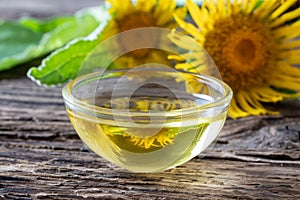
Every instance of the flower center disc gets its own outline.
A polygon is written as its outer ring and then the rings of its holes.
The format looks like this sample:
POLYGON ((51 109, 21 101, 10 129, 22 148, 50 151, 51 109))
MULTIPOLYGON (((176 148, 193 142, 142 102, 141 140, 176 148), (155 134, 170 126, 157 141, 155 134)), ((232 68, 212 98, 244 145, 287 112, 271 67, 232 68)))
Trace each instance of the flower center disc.
POLYGON ((231 45, 226 46, 223 50, 224 59, 225 59, 233 71, 237 74, 241 73, 246 74, 252 73, 252 71, 261 67, 266 59, 265 56, 265 50, 262 45, 261 38, 257 34, 250 31, 248 32, 242 32, 238 31, 237 33, 233 34, 229 42, 231 45))
POLYGON ((276 46, 269 28, 259 19, 253 16, 250 17, 243 14, 236 14, 215 22, 213 30, 209 31, 206 35, 206 40, 204 44, 204 47, 219 68, 223 81, 230 85, 233 91, 237 91, 241 88, 246 88, 261 84, 265 81, 265 77, 273 68, 276 56, 276 46))
MULTIPOLYGON (((125 35, 119 38, 120 43, 122 47, 126 52, 129 50, 131 55, 137 58, 141 58, 145 57, 149 53, 149 49, 145 48, 132 51, 131 51, 131 49, 136 46, 141 46, 137 44, 142 42, 142 44, 146 47, 153 46, 152 44, 157 42, 157 37, 153 32, 149 32, 148 35, 145 31, 139 32, 141 31, 133 31, 132 33, 128 34, 125 35)), ((153 19, 149 14, 141 12, 136 12, 138 13, 133 13, 123 18, 118 24, 120 32, 121 32, 137 28, 150 27, 156 26, 153 19)))
POLYGON ((238 60, 242 63, 245 62, 243 63, 252 62, 250 61, 254 58, 255 52, 255 46, 251 41, 247 39, 244 39, 240 41, 236 47, 235 51, 237 52, 235 53, 238 60))

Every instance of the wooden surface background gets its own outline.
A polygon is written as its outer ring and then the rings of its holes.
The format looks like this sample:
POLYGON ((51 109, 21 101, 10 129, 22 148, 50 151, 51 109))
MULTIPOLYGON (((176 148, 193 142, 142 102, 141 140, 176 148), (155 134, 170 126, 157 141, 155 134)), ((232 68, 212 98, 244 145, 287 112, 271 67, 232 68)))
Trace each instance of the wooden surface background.
MULTIPOLYGON (((195 158, 181 166, 163 173, 151 174, 138 174, 130 173, 109 163, 88 150, 80 140, 71 125, 66 113, 61 94, 61 88, 47 88, 39 87, 24 76, 29 65, 25 65, 16 69, 0 73, 0 199, 17 199, 21 200, 36 199, 201 199, 300 199, 300 101, 291 101, 269 106, 282 110, 282 114, 278 116, 270 116, 252 117, 236 120, 227 120, 226 124, 213 148, 204 155, 195 158)), ((71 13, 82 7, 90 5, 96 5, 101 1, 93 0, 0 0, 0 17, 15 18, 22 16, 29 16, 44 17, 64 13, 71 13)))

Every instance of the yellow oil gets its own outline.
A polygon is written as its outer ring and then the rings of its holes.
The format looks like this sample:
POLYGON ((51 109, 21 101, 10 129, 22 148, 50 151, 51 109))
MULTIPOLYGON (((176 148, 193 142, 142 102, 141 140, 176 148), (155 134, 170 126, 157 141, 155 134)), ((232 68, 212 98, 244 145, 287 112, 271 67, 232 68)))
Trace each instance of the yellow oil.
MULTIPOLYGON (((158 172, 175 167, 189 160, 197 155, 202 151, 213 141, 224 124, 226 113, 222 113, 218 116, 206 119, 199 119, 195 118, 189 119, 185 119, 184 123, 180 122, 162 122, 160 126, 150 123, 145 126, 133 126, 134 121, 123 122, 120 124, 115 121, 109 121, 99 118, 85 115, 68 110, 71 121, 79 136, 90 149, 105 159, 117 165, 133 172, 158 172)), ((194 102, 187 101, 183 102, 178 100, 148 99, 139 98, 131 99, 129 104, 123 104, 120 102, 126 102, 124 98, 116 99, 112 102, 98 103, 98 106, 108 108, 115 108, 119 109, 124 108, 134 111, 149 112, 149 110, 155 110, 166 111, 180 109, 195 105, 194 102)))

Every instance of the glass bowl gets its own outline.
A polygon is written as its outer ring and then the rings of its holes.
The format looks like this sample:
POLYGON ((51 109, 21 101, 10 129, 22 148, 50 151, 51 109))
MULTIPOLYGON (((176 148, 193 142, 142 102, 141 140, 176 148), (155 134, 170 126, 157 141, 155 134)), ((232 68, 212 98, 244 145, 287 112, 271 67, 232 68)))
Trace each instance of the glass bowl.
POLYGON ((84 143, 95 153, 114 164, 133 172, 159 172, 173 168, 186 162, 199 154, 204 150, 215 140, 224 124, 232 95, 231 89, 221 80, 208 76, 166 69, 152 68, 138 68, 137 69, 110 71, 93 73, 77 78, 66 85, 62 92, 67 111, 74 128, 84 143))

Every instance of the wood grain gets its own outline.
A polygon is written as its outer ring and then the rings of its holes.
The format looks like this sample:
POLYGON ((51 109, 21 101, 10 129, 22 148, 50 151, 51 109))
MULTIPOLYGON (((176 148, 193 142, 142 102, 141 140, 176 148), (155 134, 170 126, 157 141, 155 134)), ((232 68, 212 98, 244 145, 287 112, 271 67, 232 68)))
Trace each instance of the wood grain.
MULTIPOLYGON (((21 200, 38 199, 300 199, 300 102, 295 100, 267 106, 282 110, 282 115, 272 116, 251 117, 235 120, 228 120, 215 144, 209 150, 181 166, 163 173, 151 174, 134 174, 113 165, 91 152, 81 141, 73 129, 66 113, 61 94, 61 88, 47 88, 39 87, 24 76, 28 65, 0 74, 0 199, 17 199, 21 200)), ((0 0, 0 16, 7 16, 13 18, 19 17, 20 10, 28 10, 28 15, 39 16, 48 16, 56 14, 56 9, 51 9, 47 12, 16 4, 12 1, 0 0), (13 11, 11 15, 1 11, 6 10, 5 5, 10 5, 7 9, 13 11), (15 11, 12 5, 16 6, 15 11)), ((85 2, 99 3, 91 0, 81 1, 61 1, 55 0, 54 2, 66 2, 66 8, 57 5, 53 7, 71 11, 78 7, 85 6, 85 2)), ((45 0, 23 0, 36 7, 49 2, 45 0)))
MULTIPOLYGON (((300 131, 300 115, 298 101, 290 109, 291 115, 253 117, 237 120, 228 120, 217 142, 210 151, 173 170, 157 174, 138 174, 130 173, 109 163, 88 150, 80 140, 72 127, 66 114, 61 95, 61 88, 42 88, 25 78, 0 80, 0 141, 0 197, 10 199, 91 199, 95 198, 112 199, 207 199, 269 199, 280 198, 295 199, 300 198, 300 158, 300 143, 299 139, 300 131)), ((279 108, 284 106, 278 104, 279 108)))

